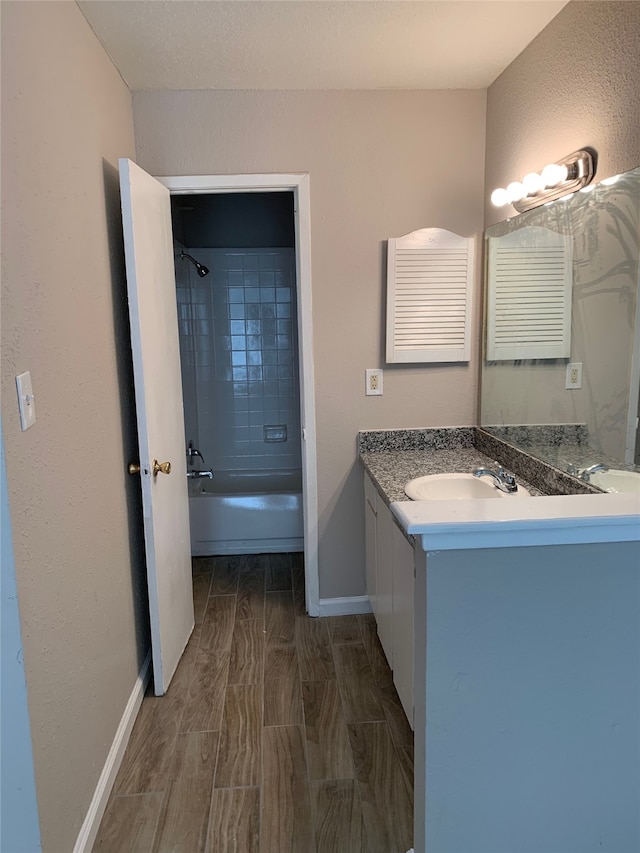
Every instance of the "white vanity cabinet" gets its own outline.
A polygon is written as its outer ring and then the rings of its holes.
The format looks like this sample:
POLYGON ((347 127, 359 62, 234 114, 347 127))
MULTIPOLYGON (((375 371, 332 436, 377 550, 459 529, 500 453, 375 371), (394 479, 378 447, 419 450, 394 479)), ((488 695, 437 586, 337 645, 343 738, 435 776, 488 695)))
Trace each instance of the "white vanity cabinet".
POLYGON ((377 556, 376 533, 377 505, 377 493, 370 478, 365 474, 364 485, 365 489, 365 555, 366 577, 366 589, 373 613, 377 616, 378 607, 377 602, 377 556))
POLYGON ((364 478, 365 504, 365 548, 367 591, 376 620, 378 634, 389 665, 393 672, 394 683, 410 724, 413 729, 413 603, 414 581, 414 550, 397 525, 390 510, 378 493, 369 475, 365 473, 364 478))
POLYGON ((393 614, 393 680, 404 710, 412 729, 414 724, 413 684, 414 638, 414 550, 398 526, 392 523, 392 564, 393 586, 392 606, 393 614))

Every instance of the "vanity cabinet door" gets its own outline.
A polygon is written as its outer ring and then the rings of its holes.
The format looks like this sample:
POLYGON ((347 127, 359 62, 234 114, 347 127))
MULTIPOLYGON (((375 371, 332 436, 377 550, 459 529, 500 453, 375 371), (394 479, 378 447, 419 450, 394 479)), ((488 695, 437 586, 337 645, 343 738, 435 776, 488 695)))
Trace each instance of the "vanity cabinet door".
POLYGON ((395 526, 391 512, 380 498, 377 503, 376 545, 377 559, 377 607, 376 618, 378 635, 390 668, 394 669, 393 646, 393 575, 392 546, 393 530, 395 526))
POLYGON ((413 634, 414 622, 414 550, 396 524, 392 524, 393 601, 393 625, 392 629, 393 649, 393 680, 409 723, 413 730, 413 672, 414 638, 413 634))
POLYGON ((377 617, 377 563, 376 540, 377 508, 378 499, 376 490, 369 476, 365 472, 364 481, 365 505, 365 556, 366 578, 366 590, 373 612, 377 617))

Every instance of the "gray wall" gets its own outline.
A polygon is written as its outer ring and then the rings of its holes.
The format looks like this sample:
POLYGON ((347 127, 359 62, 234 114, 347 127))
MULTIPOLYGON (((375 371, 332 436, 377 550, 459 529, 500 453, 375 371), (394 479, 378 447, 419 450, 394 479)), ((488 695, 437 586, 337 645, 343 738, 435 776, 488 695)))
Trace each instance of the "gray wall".
POLYGON ((74 3, 2 3, 2 404, 9 497, 13 524, 16 571, 43 849, 52 853, 72 850, 146 650, 144 589, 141 580, 141 545, 135 541, 138 498, 126 472, 126 462, 136 454, 116 158, 134 155, 130 94, 74 3), (14 376, 30 369, 36 398, 37 423, 27 432, 20 432, 14 376))
POLYGON ((487 102, 485 197, 486 226, 515 214, 511 207, 497 208, 490 204, 492 189, 520 179, 528 172, 541 170, 543 166, 585 146, 596 148, 599 158, 597 180, 640 166, 640 75, 638 59, 640 52, 640 2, 579 2, 573 1, 565 7, 488 89, 487 102))
POLYGON ((356 462, 355 437, 358 429, 466 425, 474 422, 477 368, 475 339, 470 365, 409 366, 385 369, 383 398, 364 396, 364 370, 384 365, 385 250, 387 238, 432 225, 466 235, 479 234, 482 224, 482 186, 485 91, 435 91, 421 92, 339 91, 273 92, 185 91, 133 93, 137 159, 141 166, 154 175, 309 172, 311 184, 311 228, 318 465, 320 592, 322 598, 364 594, 364 541, 360 471, 356 462))
MULTIPOLYGON (((446 853, 601 853, 635 853, 640 847, 638 804, 640 800, 640 582, 638 570, 640 547, 637 542, 435 552, 426 555, 426 591, 424 584, 424 552, 419 552, 417 595, 426 612, 426 688, 423 669, 416 686, 416 696, 426 698, 426 849, 446 853)), ((416 768, 423 773, 424 733, 416 720, 416 768)), ((424 789, 418 776, 417 789, 424 789)))

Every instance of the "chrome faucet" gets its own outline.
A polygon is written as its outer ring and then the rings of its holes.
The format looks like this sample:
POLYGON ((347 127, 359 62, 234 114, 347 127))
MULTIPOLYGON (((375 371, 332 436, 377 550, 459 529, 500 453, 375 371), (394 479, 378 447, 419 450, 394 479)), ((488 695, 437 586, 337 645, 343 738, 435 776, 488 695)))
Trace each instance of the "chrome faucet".
POLYGON ((187 457, 189 461, 192 461, 194 457, 199 457, 204 465, 205 461, 200 451, 195 448, 191 439, 188 444, 187 451, 187 457))
POLYGON ((493 478, 495 487, 503 492, 510 493, 516 492, 518 488, 514 475, 507 473, 501 466, 497 473, 491 469, 485 468, 479 468, 472 472, 474 477, 490 476, 493 478))
POLYGON ((601 463, 597 463, 579 472, 579 477, 586 482, 590 482, 590 476, 595 473, 600 472, 605 472, 609 470, 608 466, 601 463))
POLYGON ((188 479, 197 479, 204 478, 213 479, 214 475, 212 470, 207 470, 203 471, 199 470, 200 471, 187 471, 186 475, 188 479))

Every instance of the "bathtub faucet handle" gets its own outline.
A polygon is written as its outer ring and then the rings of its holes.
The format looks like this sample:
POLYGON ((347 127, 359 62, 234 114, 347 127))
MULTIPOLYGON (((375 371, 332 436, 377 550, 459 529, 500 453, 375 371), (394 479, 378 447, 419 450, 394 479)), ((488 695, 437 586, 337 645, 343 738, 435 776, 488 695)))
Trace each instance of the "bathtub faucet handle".
POLYGON ((190 440, 188 444, 187 451, 187 455, 189 462, 195 457, 199 457, 203 464, 206 464, 204 458, 200 452, 200 451, 193 447, 193 442, 190 440))

